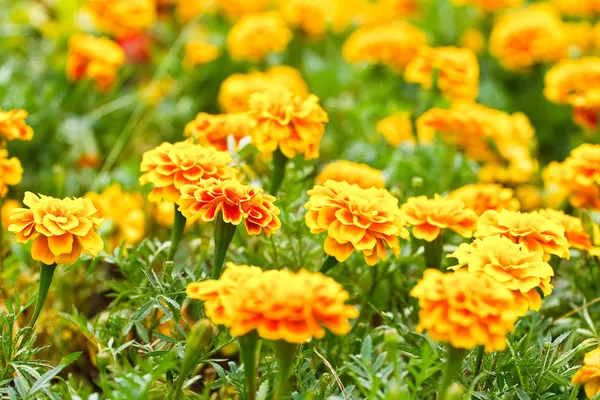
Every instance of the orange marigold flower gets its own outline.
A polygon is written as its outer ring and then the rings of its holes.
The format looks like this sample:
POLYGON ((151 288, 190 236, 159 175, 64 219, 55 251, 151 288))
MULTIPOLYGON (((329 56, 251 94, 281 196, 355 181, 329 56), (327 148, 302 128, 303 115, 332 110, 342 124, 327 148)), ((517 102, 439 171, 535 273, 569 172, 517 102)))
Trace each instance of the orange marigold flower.
POLYGON ((459 41, 460 47, 467 48, 471 50, 476 54, 480 54, 486 47, 486 39, 481 30, 475 28, 471 28, 464 31, 460 36, 459 41))
POLYGON ((228 150, 228 138, 232 137, 236 148, 241 139, 246 137, 250 137, 256 125, 256 121, 246 113, 240 113, 222 114, 214 115, 200 112, 194 120, 186 124, 184 132, 185 136, 191 136, 201 144, 214 147, 219 150, 224 151, 228 150))
POLYGON ((518 186, 515 190, 516 199, 517 198, 521 205, 521 210, 526 211, 531 211, 539 208, 542 203, 542 199, 540 190, 541 189, 534 185, 523 184, 518 186))
POLYGON ((186 23, 201 15, 205 13, 211 13, 215 11, 216 7, 215 0, 196 0, 192 1, 186 0, 177 0, 176 13, 178 18, 182 23, 186 23))
POLYGON ((0 110, 0 135, 3 140, 14 140, 16 139, 30 141, 33 136, 33 129, 26 124, 25 120, 28 115, 27 111, 20 109, 15 109, 6 111, 0 110))
POLYGON ((271 52, 281 52, 285 50, 289 42, 292 38, 292 33, 279 13, 275 12, 262 12, 264 13, 249 14, 242 16, 229 31, 227 38, 227 46, 231 57, 235 60, 247 60, 257 62, 263 59, 271 52))
POLYGON ((600 12, 600 2, 597 0, 550 0, 550 2, 561 14, 566 16, 587 17, 592 17, 596 13, 600 12))
POLYGON ((204 40, 190 40, 185 45, 185 55, 183 61, 183 66, 189 69, 199 65, 207 64, 216 59, 219 55, 219 49, 216 45, 209 43, 204 40))
POLYGON ((556 61, 567 56, 568 44, 563 23, 559 17, 551 9, 543 5, 535 5, 504 15, 495 23, 490 36, 490 52, 508 69, 523 69, 528 68, 538 63, 544 63, 556 61))
POLYGON ((169 202, 161 202, 159 203, 155 203, 152 209, 152 214, 154 219, 160 226, 165 227, 172 227, 173 225, 175 212, 174 208, 173 203, 169 202))
POLYGON ((453 4, 459 6, 463 6, 467 5, 472 6, 478 9, 488 13, 493 13, 504 9, 518 7, 523 3, 523 0, 453 0, 453 4))
POLYGON ((452 100, 463 100, 474 101, 478 95, 479 85, 479 64, 475 54, 471 49, 452 47, 431 48, 424 45, 419 51, 417 55, 409 62, 404 73, 405 80, 410 83, 418 83, 424 90, 431 90, 433 85, 433 76, 438 73, 436 84, 438 90, 446 97, 452 100))
POLYGON ((109 1, 103 0, 87 0, 86 7, 91 14, 95 22, 102 31, 112 34, 120 38, 140 33, 146 30, 156 19, 156 8, 153 0, 113 0, 109 1))
POLYGON ((497 184, 474 184, 470 185, 466 185, 451 192, 447 198, 461 200, 467 208, 474 210, 478 216, 489 210, 494 210, 499 211, 503 209, 514 211, 519 210, 520 206, 519 201, 514 196, 514 191, 497 184))
POLYGON ((386 244, 395 256, 399 256, 400 246, 398 238, 408 239, 409 235, 405 227, 398 208, 398 200, 385 189, 373 188, 364 189, 346 182, 338 182, 330 180, 321 185, 316 185, 313 189, 308 191, 310 198, 305 207, 308 211, 305 217, 306 223, 312 233, 328 232, 324 245, 324 249, 327 254, 334 257, 340 262, 347 260, 355 249, 361 251, 368 265, 375 265, 379 259, 387 259, 386 244))
POLYGON ((600 347, 594 350, 585 354, 584 360, 584 364, 575 374, 572 378, 572 384, 580 384, 584 385, 585 392, 588 398, 592 398, 598 394, 600 394, 600 347))
POLYGON ((216 0, 216 4, 220 12, 230 19, 236 19, 245 15, 253 13, 257 13, 268 9, 271 3, 271 0, 246 0, 242 1, 238 0, 216 0))
POLYGON ((408 225, 412 226, 412 233, 415 238, 424 240, 431 242, 441 234, 443 229, 450 229, 464 237, 471 237, 477 225, 477 216, 473 210, 466 208, 462 200, 443 198, 436 194, 434 198, 430 199, 425 196, 412 197, 408 199, 406 203, 401 206, 400 210, 402 217, 408 225))
POLYGON ((373 26, 373 27, 361 27, 350 35, 344 44, 342 51, 344 59, 350 63, 354 63, 365 62, 375 64, 383 64, 397 70, 402 70, 417 54, 419 49, 427 44, 427 39, 425 33, 418 28, 406 22, 399 21, 390 24, 373 26))
POLYGON ((550 254, 554 254, 562 258, 569 258, 568 244, 563 226, 557 221, 548 219, 540 214, 534 213, 525 213, 514 211, 503 210, 499 211, 490 210, 481 215, 477 229, 475 233, 475 237, 484 237, 498 235, 506 237, 517 243, 523 243, 528 250, 533 252, 537 252, 548 258, 550 254))
POLYGON ((569 51, 579 55, 588 53, 592 51, 594 47, 594 33, 592 25, 586 21, 582 21, 580 22, 564 22, 564 28, 566 32, 565 34, 567 38, 569 46, 569 51))
POLYGON ((149 201, 158 202, 164 200, 170 202, 177 202, 181 194, 180 189, 187 185, 197 183, 200 179, 215 178, 231 178, 235 172, 229 165, 232 159, 229 153, 216 150, 187 142, 180 142, 173 144, 165 142, 157 147, 144 153, 140 168, 144 173, 139 180, 142 185, 151 183, 155 186, 149 196, 149 201))
POLYGON ((257 124, 252 135, 252 141, 259 151, 264 154, 271 154, 278 149, 288 158, 292 158, 299 154, 303 154, 305 159, 318 158, 321 139, 325 129, 325 123, 329 121, 327 114, 318 103, 320 99, 313 95, 303 98, 286 89, 276 89, 266 92, 253 94, 249 100, 249 115, 255 119, 257 124))
POLYGON ((565 214, 562 210, 548 209, 536 211, 541 215, 547 219, 558 222, 564 228, 565 236, 570 247, 581 250, 588 250, 593 246, 589 235, 585 229, 581 219, 570 215, 565 214))
POLYGON ((278 87, 287 89, 299 96, 303 98, 308 96, 308 88, 299 71, 290 66, 276 66, 269 69, 266 73, 258 72, 254 72, 247 74, 231 74, 221 85, 218 98, 220 107, 226 112, 230 113, 237 112, 244 112, 248 110, 248 102, 251 95, 255 93, 268 91, 278 87))
POLYGON ((106 37, 98 38, 90 35, 82 34, 75 34, 70 38, 67 65, 67 74, 70 80, 74 81, 78 81, 86 78, 94 81, 98 90, 105 91, 109 89, 114 83, 116 79, 118 68, 125 62, 125 55, 121 47, 116 43, 106 37))
POLYGON ((465 267, 470 272, 478 276, 489 276, 514 293, 520 316, 525 315, 529 309, 540 311, 542 300, 536 289, 539 288, 545 296, 550 295, 553 287, 550 283, 551 277, 555 275, 552 267, 544 261, 540 253, 529 250, 524 243, 516 244, 506 237, 498 236, 492 236, 478 239, 469 244, 463 243, 454 253, 447 256, 458 259, 458 265, 449 268, 455 270, 465 267))
POLYGON ((8 192, 8 186, 13 186, 19 184, 22 179, 23 169, 18 158, 14 157, 8 159, 8 151, 5 149, 0 149, 0 199, 6 196, 8 192))
POLYGON ((315 179, 315 183, 322 184, 329 180, 340 182, 344 181, 350 184, 355 184, 362 188, 366 189, 371 187, 380 188, 385 188, 385 179, 381 170, 373 168, 366 164, 360 164, 344 160, 340 160, 327 164, 315 179))
POLYGON ((312 37, 321 37, 326 33, 330 18, 334 15, 335 5, 333 1, 329 0, 289 0, 281 3, 281 12, 283 17, 291 26, 299 28, 308 35, 312 37))
POLYGON ((20 203, 18 201, 11 199, 7 199, 2 202, 1 213, 1 220, 3 229, 6 231, 11 222, 10 218, 14 210, 21 207, 20 203))
POLYGON ((419 323, 417 327, 418 333, 426 330, 429 336, 434 340, 448 343, 456 348, 472 349, 480 345, 488 352, 505 350, 506 345, 505 335, 512 330, 519 314, 516 308, 513 294, 501 284, 485 275, 478 276, 462 269, 452 273, 443 273, 434 269, 426 269, 423 278, 411 291, 411 295, 419 300, 419 323))
POLYGON ((179 200, 179 209, 188 220, 194 221, 199 219, 206 222, 212 221, 216 218, 222 218, 226 223, 238 225, 243 221, 249 235, 259 235, 264 230, 267 237, 281 228, 280 220, 277 216, 281 211, 274 205, 275 197, 263 193, 263 189, 246 186, 235 180, 222 180, 211 178, 201 180, 196 184, 186 185, 181 188, 181 196, 179 200), (222 217, 218 216, 222 210, 222 217))
POLYGON ((383 135, 389 144, 396 147, 404 143, 414 144, 414 140, 412 124, 409 112, 401 111, 393 114, 377 122, 376 130, 379 134, 383 135))
POLYGON ((38 196, 30 192, 26 192, 23 202, 28 208, 18 208, 13 211, 11 218, 12 224, 8 227, 9 231, 15 233, 15 242, 26 243, 33 239, 31 254, 33 259, 48 265, 55 263, 60 264, 74 264, 83 251, 95 257, 103 247, 104 243, 96 230, 102 223, 105 218, 102 218, 90 199, 78 198, 72 198, 58 199, 42 195, 38 196))

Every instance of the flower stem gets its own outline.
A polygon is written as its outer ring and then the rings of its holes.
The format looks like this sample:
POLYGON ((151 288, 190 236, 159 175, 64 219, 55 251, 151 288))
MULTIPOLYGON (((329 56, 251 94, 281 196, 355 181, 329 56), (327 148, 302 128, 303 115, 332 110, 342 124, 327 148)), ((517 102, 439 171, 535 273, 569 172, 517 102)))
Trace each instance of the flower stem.
MULTIPOLYGON (((5 288, 4 265, 4 227, 2 223, 2 219, 0 216, 0 294, 3 298, 7 298, 7 294, 5 288)), ((0 211, 4 204, 4 198, 0 202, 0 211)))
POLYGON ((474 378, 476 378, 479 374, 480 373, 483 359, 484 351, 484 347, 480 345, 479 345, 477 349, 477 353, 475 367, 474 374, 474 378))
POLYGON ((179 246, 180 241, 186 224, 186 219, 183 215, 178 209, 178 205, 174 202, 174 221, 172 230, 171 243, 167 257, 167 261, 173 261, 176 252, 179 246))
POLYGON ((216 224, 214 232, 214 239, 215 247, 213 263, 213 279, 217 279, 220 277, 226 254, 227 254, 228 248, 234 236, 237 226, 230 223, 225 222, 222 215, 218 215, 216 218, 216 224))
POLYGON ((465 351, 461 349, 457 349, 449 345, 448 346, 448 354, 447 358, 446 365, 438 396, 438 400, 445 400, 447 390, 461 370, 462 363, 465 353, 465 351))
POLYGON ((40 272, 39 286, 38 295, 34 312, 30 321, 29 326, 33 328, 40 314, 44 304, 49 288, 51 284, 56 266, 56 264, 48 265, 42 264, 40 272))
POLYGON ((275 349, 277 357, 279 370, 278 377, 278 385, 273 400, 282 400, 287 399, 288 388, 289 384, 288 379, 290 371, 294 361, 298 344, 290 343, 280 340, 275 342, 275 349))
POLYGON ((339 261, 333 256, 328 256, 322 265, 319 272, 325 274, 339 263, 339 261))
POLYGON ((430 242, 424 240, 424 253, 426 265, 426 268, 431 268, 440 269, 443 255, 443 235, 441 231, 437 238, 430 242))
POLYGON ((275 196, 277 193, 284 178, 285 174, 285 169, 288 159, 281 151, 279 148, 273 153, 273 167, 271 181, 271 194, 275 196))
POLYGON ((245 335, 238 337, 238 341, 240 348, 240 354, 244 367, 248 400, 256 400, 256 375, 259 337, 255 329, 254 330, 245 335))

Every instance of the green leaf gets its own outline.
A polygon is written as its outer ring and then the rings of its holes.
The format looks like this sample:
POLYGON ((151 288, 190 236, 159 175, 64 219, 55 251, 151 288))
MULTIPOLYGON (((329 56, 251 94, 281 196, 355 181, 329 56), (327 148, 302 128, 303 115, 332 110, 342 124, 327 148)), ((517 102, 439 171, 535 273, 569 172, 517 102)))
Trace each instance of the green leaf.
POLYGON ((372 340, 371 336, 367 336, 364 340, 362 344, 361 351, 361 358, 366 362, 371 362, 372 358, 372 340))
POLYGON ((50 370, 40 377, 31 388, 27 395, 32 395, 41 390, 57 375, 65 368, 72 363, 77 360, 82 353, 77 351, 76 353, 72 353, 63 358, 58 366, 50 370))

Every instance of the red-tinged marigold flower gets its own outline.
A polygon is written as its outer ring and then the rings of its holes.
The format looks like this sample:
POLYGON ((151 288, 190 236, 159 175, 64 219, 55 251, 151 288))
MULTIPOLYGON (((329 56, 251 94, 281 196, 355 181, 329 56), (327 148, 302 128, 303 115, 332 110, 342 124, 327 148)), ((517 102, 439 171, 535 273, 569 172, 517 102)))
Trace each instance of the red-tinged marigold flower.
POLYGON ((151 183, 155 186, 149 196, 149 201, 158 202, 164 200, 170 202, 177 202, 181 196, 180 189, 187 185, 196 183, 202 179, 213 178, 231 178, 234 174, 234 169, 228 165, 232 160, 229 153, 218 151, 210 147, 205 147, 187 142, 180 142, 173 144, 165 142, 157 147, 144 153, 140 168, 144 173, 139 180, 142 185, 151 183))
POLYGON ((316 185, 313 189, 308 191, 310 198, 305 207, 308 211, 305 217, 306 223, 312 233, 318 233, 327 232, 324 247, 326 253, 334 257, 340 262, 347 260, 355 249, 362 252, 366 262, 371 266, 376 264, 379 259, 385 260, 387 257, 386 244, 395 256, 399 256, 400 246, 398 238, 408 239, 408 232, 405 227, 398 208, 398 200, 385 189, 371 188, 366 189, 344 182, 338 182, 330 180, 321 185, 316 185))
POLYGON ((418 333, 426 330, 429 336, 436 341, 448 343, 456 348, 473 349, 479 345, 483 346, 487 352, 500 351, 504 350, 506 346, 505 336, 512 330, 519 314, 513 295, 506 287, 486 275, 478 276, 462 269, 452 273, 444 273, 434 269, 426 269, 423 278, 411 291, 411 295, 419 300, 419 323, 417 327, 418 333))
POLYGON ((104 218, 100 216, 90 199, 78 198, 72 198, 58 199, 42 195, 38 196, 30 192, 26 192, 23 202, 28 208, 18 208, 13 211, 11 218, 12 223, 7 230, 16 234, 15 242, 26 243, 33 239, 31 254, 33 259, 48 265, 55 263, 60 264, 74 264, 83 251, 95 257, 103 247, 104 243, 96 230, 102 223, 104 218))
POLYGON ((227 45, 229 53, 234 60, 245 60, 257 62, 263 59, 270 53, 284 51, 292 38, 292 33, 279 13, 275 12, 261 12, 263 13, 248 14, 241 17, 230 30, 227 37, 227 45))
POLYGON ((141 64, 146 63, 150 60, 151 46, 151 37, 146 33, 139 33, 141 34, 136 34, 119 38, 116 41, 122 48, 124 52, 126 60, 130 63, 134 64, 138 63, 141 64))
POLYGON ((341 160, 327 164, 323 169, 319 175, 315 178, 315 182, 319 184, 324 184, 326 181, 331 180, 340 182, 344 181, 350 184, 355 184, 362 188, 366 189, 371 187, 380 188, 385 188, 385 179, 382 172, 365 164, 354 163, 350 161, 341 160))
POLYGON ((489 276, 514 293, 520 316, 525 315, 529 309, 539 311, 542 301, 537 289, 538 287, 546 297, 552 293, 551 277, 555 275, 552 267, 544 261, 540 253, 529 250, 523 243, 517 244, 506 237, 498 236, 491 236, 476 240, 470 244, 462 243, 454 253, 447 256, 458 259, 458 264, 449 269, 458 270, 464 267, 470 272, 478 276, 489 276))
POLYGON ((459 100, 473 101, 477 98, 479 87, 479 64, 475 54, 471 49, 452 47, 431 48, 424 45, 417 54, 408 64, 404 73, 404 77, 407 82, 419 84, 424 90, 431 90, 434 83, 434 75, 437 75, 436 86, 443 96, 454 101, 459 100))
POLYGON ((16 140, 14 139, 30 141, 33 137, 33 129, 26 124, 25 120, 28 115, 27 111, 20 109, 15 109, 6 111, 0 110, 0 134, 2 141, 7 140, 16 140))
POLYGON ((92 16, 95 22, 100 30, 113 35, 119 38, 141 33, 148 29, 156 19, 156 7, 153 0, 86 0, 86 8, 92 16))
POLYGON ((241 139, 246 137, 250 137, 257 122, 246 113, 217 114, 216 115, 200 112, 194 120, 186 124, 184 132, 185 136, 192 137, 201 144, 214 147, 219 150, 223 151, 227 151, 229 147, 228 142, 229 137, 231 137, 236 148, 241 139))
POLYGON ((303 98, 286 89, 276 89, 266 92, 253 94, 249 100, 249 114, 257 123, 252 136, 252 142, 263 155, 270 155, 278 149, 288 158, 292 158, 299 154, 303 154, 305 159, 318 158, 321 139, 324 133, 325 125, 328 121, 328 116, 318 103, 320 99, 313 95, 303 98))
POLYGON ((572 384, 580 384, 584 385, 585 392, 588 398, 592 399, 595 395, 600 394, 600 348, 598 348, 584 355, 584 364, 575 374, 572 379, 572 384))
POLYGON ((548 208, 536 212, 546 218, 558 222, 564 229, 566 238, 570 247, 579 250, 587 250, 591 249, 593 244, 589 235, 586 231, 581 219, 570 215, 565 214, 562 210, 557 210, 548 208))
POLYGON ((557 221, 549 219, 537 213, 524 213, 516 211, 501 210, 500 212, 490 210, 481 215, 475 235, 476 238, 499 235, 506 237, 515 243, 523 243, 528 250, 539 253, 548 259, 550 254, 554 254, 562 258, 569 258, 568 244, 563 226, 557 221))
POLYGON ((116 79, 118 70, 125 60, 125 55, 123 49, 116 43, 106 37, 98 38, 90 35, 82 34, 74 34, 69 41, 69 47, 67 63, 67 74, 70 80, 77 81, 84 79, 89 79, 94 81, 98 90, 105 91, 112 87, 116 79))
POLYGON ((238 225, 243 221, 249 235, 258 235, 264 231, 267 237, 276 232, 282 226, 277 216, 281 211, 274 205, 275 197, 263 193, 262 189, 249 187, 235 180, 221 180, 212 178, 201 180, 196 184, 186 185, 181 188, 181 196, 178 203, 180 205, 179 209, 186 218, 192 221, 201 220, 207 222, 212 221, 216 218, 222 218, 226 223, 238 225))
POLYGON ((13 186, 18 184, 21 182, 23 171, 21 164, 18 158, 14 157, 8 159, 8 151, 5 149, 0 149, 0 198, 5 197, 8 192, 8 186, 13 186))
POLYGON ((447 198, 461 200, 467 208, 474 210, 478 216, 489 210, 494 210, 499 211, 503 209, 514 211, 519 210, 520 206, 519 200, 514 197, 514 191, 497 184, 474 184, 470 185, 466 185, 451 192, 447 198))
POLYGON ((408 225, 412 226, 412 234, 416 238, 431 242, 437 238, 446 228, 454 231, 460 235, 467 238, 471 237, 477 225, 477 216, 473 210, 466 208, 464 204, 461 200, 455 199, 442 198, 437 194, 432 200, 425 196, 413 197, 409 198, 406 203, 402 205, 400 209, 401 215, 408 225))

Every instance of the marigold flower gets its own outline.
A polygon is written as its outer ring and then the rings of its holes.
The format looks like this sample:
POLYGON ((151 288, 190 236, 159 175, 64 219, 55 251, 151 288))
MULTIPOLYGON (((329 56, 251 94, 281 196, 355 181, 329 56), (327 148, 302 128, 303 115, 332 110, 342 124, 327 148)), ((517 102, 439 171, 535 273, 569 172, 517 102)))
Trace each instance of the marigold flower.
POLYGON ((427 39, 425 33, 418 28, 406 22, 399 21, 385 25, 379 25, 371 27, 364 27, 360 28, 351 34, 344 44, 342 51, 343 56, 346 61, 350 63, 354 63, 365 62, 375 64, 383 64, 397 70, 402 70, 417 54, 419 49, 427 44, 427 39))
POLYGON ((83 251, 95 257, 104 245, 102 239, 95 230, 101 225, 104 219, 99 214, 90 199, 78 198, 72 198, 58 199, 42 195, 38 196, 30 192, 26 192, 23 202, 28 208, 16 208, 11 217, 12 224, 8 227, 9 231, 15 233, 15 242, 26 243, 33 239, 31 254, 33 259, 48 265, 56 263, 61 264, 74 264, 83 251))
POLYGON ((600 11, 600 2, 597 0, 550 0, 550 2, 558 11, 562 15, 568 16, 587 17, 593 16, 600 11))
POLYGON ((290 26, 299 28, 308 35, 312 37, 321 37, 326 33, 329 20, 333 15, 335 6, 332 0, 289 0, 281 3, 281 12, 283 17, 290 26))
POLYGON ((516 197, 520 203, 522 211, 531 211, 539 208, 542 203, 542 199, 540 189, 534 185, 524 184, 518 186, 515 190, 516 197))
POLYGON ((22 179, 23 169, 18 158, 14 157, 8 159, 8 151, 5 149, 0 149, 0 197, 2 198, 6 196, 8 192, 8 186, 13 186, 19 184, 22 179))
POLYGON ((149 196, 149 201, 158 202, 164 200, 170 202, 177 202, 181 194, 180 189, 187 185, 197 183, 200 179, 215 178, 229 178, 233 176, 234 171, 229 165, 231 157, 228 153, 186 142, 180 142, 173 144, 165 142, 157 147, 144 153, 140 168, 144 173, 139 180, 142 185, 151 183, 155 186, 149 196))
POLYGON ((547 209, 536 211, 545 218, 558 222, 564 228, 565 236, 569 245, 569 247, 581 250, 589 250, 592 246, 592 242, 589 235, 586 231, 580 218, 565 214, 562 210, 547 209))
POLYGON ((298 70, 288 66, 271 67, 266 73, 259 72, 255 72, 247 74, 231 74, 221 85, 218 98, 219 104, 224 111, 229 113, 238 112, 244 112, 248 110, 248 102, 251 95, 255 93, 268 91, 278 87, 287 89, 299 96, 303 98, 308 96, 308 88, 298 70))
POLYGON ((413 144, 414 142, 412 123, 409 112, 401 111, 393 114, 377 122, 376 130, 379 134, 383 135, 389 144, 395 147, 403 143, 413 144))
POLYGON ((550 8, 543 5, 534 5, 505 15, 498 19, 492 30, 490 38, 490 53, 498 58, 501 64, 510 69, 527 69, 537 63, 544 63, 556 61, 567 56, 568 44, 563 23, 557 15, 550 8))
POLYGON ((600 347, 594 350, 585 354, 584 360, 584 364, 575 374, 572 378, 572 384, 583 384, 587 397, 591 399, 595 396, 600 393, 600 347))
POLYGON ((212 146, 219 150, 224 151, 228 150, 228 138, 232 136, 236 148, 241 138, 250 137, 256 125, 256 121, 246 113, 240 113, 222 114, 214 115, 200 112, 194 120, 186 124, 184 132, 185 136, 190 136, 203 145, 212 146))
POLYGON ((247 0, 243 1, 235 0, 216 0, 217 7, 222 14, 231 19, 236 19, 248 14, 256 13, 267 10, 271 4, 271 0, 247 0))
POLYGON ((567 38, 569 46, 569 52, 577 54, 585 54, 591 52, 594 47, 594 34, 592 25, 586 21, 581 22, 564 22, 564 28, 566 32, 565 34, 567 38))
POLYGON ((557 221, 548 219, 540 214, 534 213, 525 213, 514 211, 503 210, 499 211, 490 210, 481 215, 475 235, 476 238, 498 235, 506 237, 517 243, 523 243, 528 250, 533 252, 537 252, 548 258, 550 254, 554 254, 562 258, 569 258, 568 244, 563 226, 557 221))
POLYGON ((319 175, 315 179, 315 183, 322 184, 329 180, 340 182, 346 182, 350 184, 355 184, 364 189, 372 187, 381 188, 385 188, 385 179, 381 170, 373 168, 366 164, 355 163, 347 160, 340 160, 329 163, 325 166, 319 175))
POLYGON ((481 30, 475 28, 471 28, 464 31, 460 36, 459 41, 460 47, 466 48, 472 50, 476 54, 480 54, 486 47, 486 39, 481 30))
POLYGON ((186 185, 181 188, 181 196, 179 200, 179 209, 188 220, 194 221, 199 219, 206 222, 212 221, 216 218, 221 218, 219 215, 222 210, 222 219, 229 224, 238 225, 243 221, 249 235, 259 235, 263 230, 268 238, 282 226, 277 216, 281 211, 274 205, 275 197, 263 193, 263 189, 246 186, 235 180, 221 180, 212 178, 201 180, 196 184, 186 185))
POLYGON ((118 37, 128 36, 145 31, 156 19, 156 8, 153 0, 113 0, 109 1, 103 0, 87 0, 86 6, 100 30, 114 35, 118 37))
POLYGON ((176 13, 178 18, 182 23, 186 23, 201 15, 205 13, 210 13, 214 12, 216 8, 216 4, 214 0, 196 0, 192 1, 186 0, 178 0, 176 8, 176 13))
POLYGON ((477 216, 473 210, 466 208, 462 200, 443 198, 436 194, 434 198, 430 199, 425 196, 421 196, 408 198, 406 203, 401 206, 400 210, 402 217, 408 225, 412 226, 412 233, 415 238, 431 242, 437 238, 441 233, 443 229, 450 229, 464 237, 471 237, 477 225, 477 216))
POLYGON ((275 12, 265 12, 263 13, 249 14, 242 16, 230 30, 227 37, 227 46, 231 57, 235 60, 247 60, 257 62, 263 59, 271 52, 281 52, 285 50, 289 42, 292 38, 292 33, 280 15, 275 12))
POLYGON ((523 3, 523 0, 453 0, 453 4, 459 6, 472 6, 482 11, 489 13, 493 13, 504 9, 518 7, 523 3))
POLYGON ((185 45, 185 55, 183 61, 183 65, 187 68, 192 68, 199 65, 207 64, 216 59, 219 55, 219 48, 215 45, 202 40, 190 40, 185 45))
POLYGON ((33 129, 25 123, 25 119, 28 115, 27 111, 20 109, 15 109, 6 111, 0 110, 0 135, 3 140, 14 140, 16 139, 30 141, 33 136, 33 129))
POLYGON ((338 182, 330 180, 321 185, 316 185, 313 189, 308 191, 310 198, 305 207, 308 211, 305 217, 306 223, 312 233, 327 232, 328 236, 325 240, 324 249, 327 254, 334 257, 340 262, 347 260, 355 249, 361 251, 367 264, 374 266, 379 259, 385 260, 387 256, 385 244, 395 256, 399 255, 400 249, 398 238, 408 239, 409 236, 398 208, 398 200, 385 189, 373 188, 364 189, 346 182, 338 182))
POLYGON ((505 336, 512 330, 519 315, 512 293, 501 284, 485 275, 478 276, 462 269, 452 273, 444 273, 434 269, 426 269, 423 278, 412 290, 411 295, 419 300, 419 323, 417 327, 418 333, 426 330, 429 336, 434 340, 448 343, 456 348, 472 349, 479 345, 483 346, 487 352, 502 351, 506 346, 505 336))
POLYGON ((417 55, 409 62, 404 73, 405 80, 410 83, 418 83, 424 90, 431 90, 433 85, 433 76, 438 73, 436 85, 441 94, 452 100, 463 100, 474 101, 478 95, 479 85, 479 63, 473 50, 454 47, 446 47, 432 48, 425 46, 419 50, 417 55))
POLYGON ((4 230, 8 230, 7 229, 11 222, 10 217, 12 214, 13 210, 21 207, 21 205, 18 201, 11 199, 7 199, 2 202, 1 211, 0 211, 2 226, 4 230))
POLYGON ((519 201, 514 196, 514 191, 508 188, 504 188, 500 185, 496 184, 474 184, 470 185, 466 185, 451 192, 447 198, 461 200, 464 204, 466 208, 472 209, 479 216, 488 210, 494 210, 499 211, 503 209, 514 211, 519 210, 520 206, 519 201))
POLYGON ((98 90, 105 91, 109 89, 115 82, 118 68, 125 62, 125 55, 121 47, 110 39, 104 37, 100 38, 84 34, 75 34, 70 38, 67 65, 67 74, 70 80, 77 81, 86 78, 94 81, 98 90))
POLYGON ((172 203, 163 201, 164 202, 155 203, 152 209, 152 214, 154 219, 160 226, 165 227, 173 227, 175 211, 172 203))
POLYGON ((329 121, 327 114, 318 103, 318 97, 311 95, 304 99, 286 89, 276 89, 266 92, 253 94, 249 100, 249 115, 256 120, 257 124, 252 135, 252 141, 259 151, 264 154, 271 154, 278 149, 288 158, 292 158, 299 154, 303 154, 305 159, 318 158, 321 139, 325 129, 325 123, 329 121))
POLYGON ((524 243, 516 244, 507 237, 497 236, 490 236, 475 240, 471 244, 462 243, 454 253, 447 256, 458 259, 458 265, 449 268, 455 270, 465 267, 470 272, 478 276, 488 276, 500 283, 514 294, 521 315, 525 315, 529 309, 539 312, 542 300, 536 288, 540 289, 546 297, 552 293, 551 277, 555 275, 552 267, 544 261, 541 254, 534 251, 530 251, 524 243))

